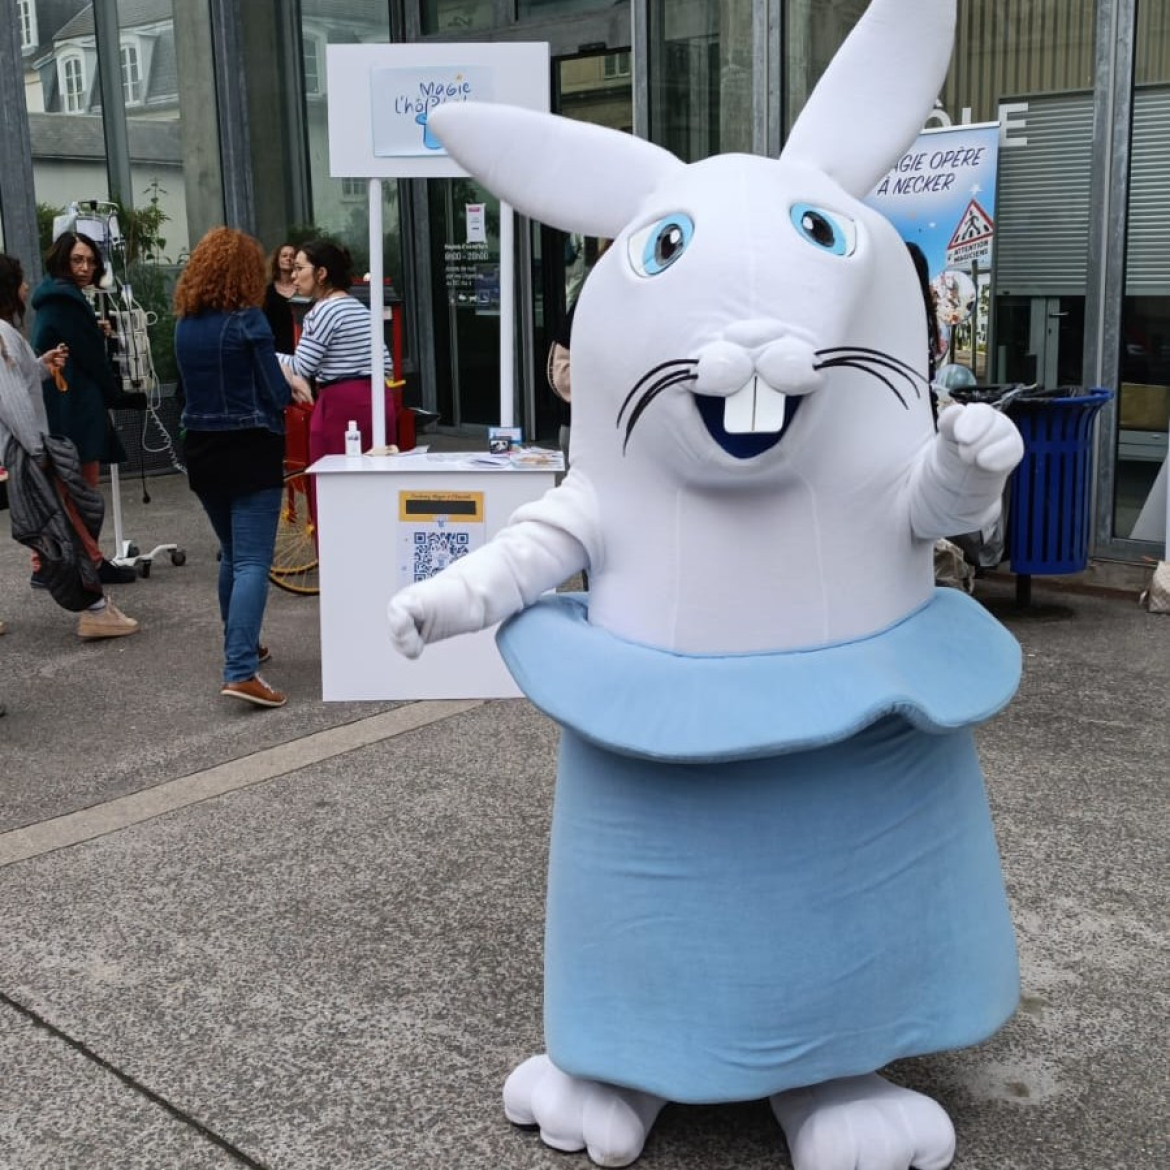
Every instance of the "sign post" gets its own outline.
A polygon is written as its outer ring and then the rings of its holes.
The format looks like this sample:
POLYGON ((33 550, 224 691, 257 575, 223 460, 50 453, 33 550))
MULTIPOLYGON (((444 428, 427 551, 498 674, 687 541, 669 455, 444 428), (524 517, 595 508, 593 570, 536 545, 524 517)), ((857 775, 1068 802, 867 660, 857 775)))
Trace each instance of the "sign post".
MULTIPOLYGON (((372 445, 375 450, 387 447, 385 408, 385 397, 381 390, 383 366, 383 341, 384 299, 382 242, 383 234, 383 216, 382 183, 379 178, 370 178, 368 190, 369 208, 369 305, 371 317, 371 377, 372 445)), ((394 378, 401 378, 401 371, 394 370, 394 378)))
MULTIPOLYGON (((459 101, 495 101, 543 112, 549 111, 549 47, 547 43, 327 45, 328 117, 331 177, 369 180, 369 227, 373 442, 376 449, 386 445, 381 356, 384 300, 382 276, 382 179, 465 177, 466 173, 446 152, 427 126, 429 112, 441 104, 459 101)), ((514 411, 514 214, 510 205, 500 202, 500 425, 512 426, 514 411)))
POLYGON ((499 426, 511 428, 514 424, 514 371, 515 367, 514 344, 515 299, 513 295, 515 276, 514 251, 514 230, 515 218, 512 206, 500 200, 500 267, 499 271, 500 291, 499 325, 500 329, 500 395, 499 426))

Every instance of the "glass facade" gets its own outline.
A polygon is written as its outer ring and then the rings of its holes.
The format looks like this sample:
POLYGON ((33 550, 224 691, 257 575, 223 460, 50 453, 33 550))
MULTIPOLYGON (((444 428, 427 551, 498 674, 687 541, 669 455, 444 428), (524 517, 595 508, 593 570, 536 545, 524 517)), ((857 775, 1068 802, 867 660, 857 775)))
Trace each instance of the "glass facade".
POLYGON ((499 201, 470 179, 432 180, 428 186, 433 301, 431 307, 436 339, 436 374, 437 408, 453 427, 486 427, 499 421, 500 277, 499 201), (482 241, 471 225, 481 213, 484 228, 482 241))
POLYGON ((76 221, 105 247, 119 280, 130 285, 136 299, 155 324, 153 355, 160 380, 172 381, 170 294, 174 279, 191 243, 205 227, 222 220, 218 134, 214 102, 190 102, 190 94, 214 92, 210 69, 210 33, 205 11, 202 20, 177 19, 171 0, 146 0, 98 9, 77 0, 29 1, 20 5, 20 67, 31 157, 37 239, 25 243, 23 260, 34 272, 52 237, 54 222, 76 221))
MULTIPOLYGON (((369 209, 367 184, 360 180, 334 178, 329 175, 327 46, 335 44, 385 43, 390 39, 389 6, 376 2, 337 3, 332 0, 302 0, 296 4, 240 5, 250 128, 251 154, 249 162, 256 199, 256 233, 269 250, 286 240, 296 243, 315 235, 327 235, 350 248, 359 277, 369 266, 369 209)), ((383 183, 384 273, 394 282, 401 282, 402 260, 397 187, 383 183)))
POLYGON ((495 19, 495 6, 492 0, 422 0, 422 31, 427 34, 449 33, 461 36, 469 32, 492 29, 495 19))
POLYGON ((753 124, 753 24, 751 0, 653 0, 649 7, 650 29, 650 138, 688 162, 718 153, 751 152, 753 124))
MULTIPOLYGON (((35 262, 56 217, 77 201, 118 201, 135 236, 136 287, 158 299, 158 339, 168 332, 166 292, 188 249, 209 227, 231 217, 268 246, 322 232, 348 244, 362 273, 369 261, 367 182, 329 177, 327 46, 400 40, 541 40, 550 44, 552 108, 565 115, 645 135, 689 161, 725 151, 775 151, 831 56, 866 7, 866 0, 252 0, 123 0, 96 8, 80 0, 16 0, 13 26, 0 42, 5 107, 27 109, 23 124, 0 127, 0 237, 35 262), (238 85, 246 124, 239 139, 223 116, 238 85)), ((1157 0, 962 0, 954 59, 930 125, 998 121, 1001 139, 994 267, 985 286, 987 326, 967 355, 981 379, 1075 385, 1094 380, 1118 389, 1118 400, 1103 413, 1096 552, 1133 559, 1156 550, 1144 517, 1166 449, 1170 394, 1170 68, 1170 6, 1157 0), (1115 210, 1100 224, 1102 201, 1115 210)), ((498 203, 471 181, 406 180, 383 183, 383 271, 404 304, 408 399, 440 411, 443 427, 474 433, 495 420, 499 352, 498 203), (482 203, 487 241, 468 243, 468 216, 482 203)), ((534 223, 518 236, 518 420, 543 439, 555 434, 556 412, 542 382, 546 344, 606 241, 576 239, 534 223)))

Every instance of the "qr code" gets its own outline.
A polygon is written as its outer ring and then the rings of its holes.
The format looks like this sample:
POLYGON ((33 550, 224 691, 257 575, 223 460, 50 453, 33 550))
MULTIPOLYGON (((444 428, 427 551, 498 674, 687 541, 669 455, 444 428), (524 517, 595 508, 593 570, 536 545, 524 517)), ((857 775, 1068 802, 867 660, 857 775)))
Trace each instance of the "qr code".
POLYGON ((417 582, 429 579, 453 562, 465 556, 470 550, 470 534, 466 532, 445 531, 441 532, 418 532, 414 533, 413 558, 413 581, 417 582))

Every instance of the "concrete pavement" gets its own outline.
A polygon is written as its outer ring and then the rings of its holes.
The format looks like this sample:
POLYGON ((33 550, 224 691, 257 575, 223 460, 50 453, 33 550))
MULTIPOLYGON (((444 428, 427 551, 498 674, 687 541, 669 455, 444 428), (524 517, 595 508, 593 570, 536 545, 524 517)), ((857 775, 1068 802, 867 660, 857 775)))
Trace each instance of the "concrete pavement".
MULTIPOLYGON (((420 1167, 557 1168, 575 1165, 503 1120, 498 1090, 510 1067, 540 1046, 540 975, 545 851, 556 746, 555 728, 525 702, 325 704, 319 700, 316 600, 273 591, 265 636, 275 655, 267 675, 291 696, 286 709, 259 712, 219 697, 214 540, 183 480, 150 480, 151 505, 124 479, 125 529, 143 548, 174 539, 189 553, 182 569, 161 561, 148 579, 114 593, 144 632, 109 644, 80 644, 71 617, 28 588, 25 550, 0 542, 0 697, 10 709, 0 725, 0 1160, 2 1170, 196 1170, 248 1166, 287 1170, 377 1170, 420 1167)), ((957 1120, 959 1170, 1163 1170, 1167 1162, 1167 783, 1170 776, 1170 618, 1147 615, 1128 599, 1052 591, 1037 578, 1035 613, 1014 612, 1010 581, 981 581, 977 595, 998 610, 1025 647, 1025 681, 1015 704, 979 734, 1023 959, 1024 1001, 1015 1019, 986 1046, 897 1064, 893 1077, 938 1096, 957 1120)), ((787 1170, 787 1151, 765 1104, 666 1109, 639 1164, 657 1170, 787 1170)))

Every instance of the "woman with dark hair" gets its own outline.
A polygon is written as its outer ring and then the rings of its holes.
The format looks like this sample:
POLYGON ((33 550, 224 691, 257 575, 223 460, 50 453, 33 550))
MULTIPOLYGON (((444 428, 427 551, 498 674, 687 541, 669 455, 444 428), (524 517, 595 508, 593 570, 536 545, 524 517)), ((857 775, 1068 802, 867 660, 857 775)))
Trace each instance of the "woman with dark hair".
MULTIPOLYGON (((347 248, 319 238, 302 244, 295 257, 293 277, 297 294, 314 302, 304 319, 301 336, 292 355, 279 354, 286 375, 295 386, 298 380, 314 380, 318 396, 310 424, 309 453, 313 462, 327 454, 344 454, 348 421, 355 421, 362 436, 363 450, 372 444, 370 309, 348 293, 353 280, 352 261, 347 248)), ((386 435, 396 435, 395 405, 391 392, 385 389, 386 435)), ((383 370, 387 379, 392 375, 391 357, 383 344, 383 370)))
POLYGON ((277 353, 291 353, 295 344, 295 321, 290 302, 296 291, 293 276, 296 248, 292 243, 284 242, 272 253, 269 263, 269 282, 265 290, 263 311, 272 329, 277 353))
POLYGON ((217 595, 224 629, 224 668, 221 694, 262 707, 283 707, 287 696, 268 685, 257 670, 270 656, 260 637, 282 495, 284 444, 284 410, 290 400, 290 389, 276 360, 272 332, 261 310, 266 278, 263 250, 256 239, 234 229, 219 227, 207 233, 192 252, 175 288, 175 352, 187 399, 182 413, 189 483, 204 508, 221 546, 217 595))
MULTIPOLYGON (((106 271, 98 245, 87 235, 68 230, 56 239, 45 256, 46 276, 32 294, 31 304, 36 313, 30 344, 41 355, 64 343, 70 352, 60 384, 48 379, 41 385, 50 433, 68 438, 77 448, 83 476, 92 487, 98 485, 101 463, 122 463, 127 457, 109 418, 108 409, 126 403, 107 352, 107 337, 84 290, 99 287, 106 271)), ((103 560, 99 576, 103 583, 131 584, 136 580, 135 570, 103 560)), ((33 586, 39 586, 39 568, 34 557, 33 586)))
MULTIPOLYGON (((54 388, 72 357, 66 344, 59 343, 38 358, 22 333, 27 287, 19 260, 0 253, 0 463, 10 454, 10 441, 18 445, 33 461, 44 462, 45 440, 50 431, 41 388, 42 379, 49 377, 54 388)), ((136 633, 140 624, 125 615, 100 591, 79 615, 77 635, 87 639, 116 637, 136 633)), ((85 527, 60 480, 52 474, 53 485, 68 516, 82 558, 86 558, 100 571, 105 558, 85 527)))

